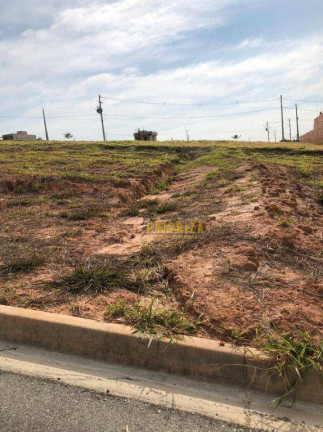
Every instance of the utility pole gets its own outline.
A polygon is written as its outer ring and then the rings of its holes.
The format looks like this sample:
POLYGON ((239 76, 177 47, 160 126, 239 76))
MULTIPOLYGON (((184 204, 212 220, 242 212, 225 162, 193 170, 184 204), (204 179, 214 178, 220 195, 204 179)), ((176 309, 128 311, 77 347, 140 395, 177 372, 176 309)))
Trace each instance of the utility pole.
POLYGON ((275 142, 277 142, 276 135, 276 130, 274 130, 274 136, 275 142))
POLYGON ((282 141, 286 140, 285 139, 284 130, 284 126, 283 109, 283 98, 281 94, 280 98, 281 110, 281 115, 282 131, 282 141))
POLYGON ((289 117, 289 129, 290 141, 292 141, 291 128, 291 121, 289 117))
POLYGON ((47 126, 46 121, 45 113, 44 109, 42 109, 43 117, 44 124, 45 130, 46 140, 49 141, 47 126))
POLYGON ((270 142, 270 138, 269 125, 268 120, 266 124, 266 129, 268 138, 268 142, 270 142))
POLYGON ((298 143, 300 141, 299 130, 299 125, 298 110, 297 104, 295 104, 296 114, 296 119, 297 135, 297 139, 298 143))
POLYGON ((99 104, 97 108, 97 113, 101 114, 100 115, 102 128, 103 137, 103 141, 106 141, 106 137, 104 125, 103 113, 101 97, 102 96, 98 95, 98 102, 99 104))

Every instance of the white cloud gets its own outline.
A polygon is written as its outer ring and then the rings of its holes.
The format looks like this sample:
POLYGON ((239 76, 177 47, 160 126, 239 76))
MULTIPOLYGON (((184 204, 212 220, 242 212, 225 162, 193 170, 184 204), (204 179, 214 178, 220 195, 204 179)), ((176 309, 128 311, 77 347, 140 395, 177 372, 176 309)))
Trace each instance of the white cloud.
MULTIPOLYGON (((200 107, 183 107, 144 105, 109 101, 104 102, 105 114, 136 115, 146 117, 184 117, 254 110, 274 106, 275 102, 260 104, 221 106, 221 102, 247 100, 277 96, 281 93, 300 96, 304 98, 319 95, 323 86, 322 70, 323 66, 322 52, 323 38, 318 35, 298 40, 269 41, 262 38, 247 38, 234 45, 226 45, 228 54, 225 59, 217 55, 199 63, 194 63, 194 55, 187 56, 181 65, 171 69, 164 56, 176 58, 177 52, 174 43, 185 39, 188 33, 221 25, 227 18, 227 11, 230 6, 247 4, 250 0, 201 0, 197 2, 182 0, 167 2, 160 0, 123 0, 112 2, 75 1, 66 9, 63 0, 57 1, 57 13, 51 5, 40 13, 49 20, 43 28, 38 24, 24 31, 19 36, 0 41, 0 62, 2 111, 29 116, 39 115, 43 106, 47 109, 49 117, 72 112, 87 113, 94 116, 77 118, 72 117, 47 119, 52 137, 61 138, 64 131, 69 129, 78 138, 100 138, 100 128, 99 119, 95 112, 97 93, 122 99, 185 102, 199 101, 212 103, 220 100, 220 105, 200 107), (156 60, 155 70, 146 73, 140 66, 150 59, 156 60)), ((260 130, 266 120, 279 121, 279 110, 241 117, 165 120, 106 117, 108 133, 131 134, 135 128, 144 126, 161 131, 161 138, 184 137, 186 128, 205 132, 197 134, 191 133, 191 137, 224 138, 243 130, 260 129, 242 136, 254 138, 265 138, 265 132, 260 130), (226 132, 214 135, 212 131, 226 132)), ((1 133, 5 130, 27 129, 43 136, 41 119, 2 120, 1 133)))
POLYGON ((244 40, 237 46, 238 49, 247 48, 257 48, 266 45, 266 42, 261 38, 256 38, 254 39, 248 38, 244 40))
POLYGON ((179 0, 169 3, 162 0, 121 0, 107 4, 94 3, 86 6, 65 9, 54 15, 53 22, 49 27, 33 29, 27 29, 17 38, 1 41, 0 46, 0 59, 3 59, 1 72, 8 81, 37 78, 45 74, 50 77, 73 73, 78 74, 107 69, 124 65, 128 68, 130 59, 134 60, 145 59, 155 56, 157 48, 167 43, 184 37, 185 33, 208 27, 213 27, 221 23, 222 11, 231 4, 240 3, 241 0, 201 0, 197 3, 186 0, 179 0), (25 71, 21 77, 21 68, 25 71))

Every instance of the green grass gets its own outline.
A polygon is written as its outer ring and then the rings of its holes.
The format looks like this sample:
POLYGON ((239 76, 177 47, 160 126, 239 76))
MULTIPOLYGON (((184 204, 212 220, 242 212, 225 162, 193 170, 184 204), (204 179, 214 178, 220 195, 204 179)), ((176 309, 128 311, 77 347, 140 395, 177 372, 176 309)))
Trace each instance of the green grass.
POLYGON ((108 267, 97 267, 93 268, 79 267, 69 276, 64 279, 63 284, 67 291, 68 292, 76 294, 81 293, 94 293, 96 294, 107 291, 112 291, 123 285, 123 275, 118 272, 113 270, 108 267))
POLYGON ((281 148, 245 150, 244 152, 246 157, 254 161, 259 164, 268 163, 292 168, 297 176, 301 179, 303 178, 314 184, 320 185, 323 181, 323 167, 322 162, 323 148, 319 151, 311 151, 302 149, 296 150, 298 149, 281 148))
MULTIPOLYGON (((299 330, 294 334, 279 331, 277 328, 266 329, 257 327, 253 331, 255 336, 254 345, 269 358, 271 364, 261 370, 263 375, 268 377, 269 381, 273 376, 276 381, 278 376, 283 383, 285 388, 281 395, 271 402, 273 406, 278 406, 288 397, 293 396, 293 405, 297 397, 297 391, 307 373, 313 368, 319 375, 323 375, 323 343, 316 340, 306 331, 299 330)), ((246 331, 238 328, 229 328, 223 327, 218 330, 234 345, 245 345, 249 342, 246 336, 246 331)))
POLYGON ((217 169, 206 175, 206 179, 209 180, 213 179, 225 174, 225 172, 230 171, 238 166, 235 159, 239 150, 235 150, 215 147, 209 153, 198 158, 193 161, 189 164, 190 168, 193 168, 201 166, 205 166, 216 167, 217 169))
POLYGON ((241 330, 235 327, 233 328, 229 328, 223 327, 219 330, 233 345, 237 345, 236 346, 245 344, 247 342, 247 338, 245 336, 246 332, 245 330, 241 330))
POLYGON ((157 199, 152 199, 148 200, 134 201, 130 207, 123 215, 132 217, 140 215, 140 209, 145 209, 145 215, 151 217, 158 214, 159 215, 164 214, 168 212, 172 212, 176 210, 176 204, 171 202, 161 202, 157 199))
POLYGON ((102 217, 103 215, 102 211, 100 209, 90 208, 80 208, 70 212, 66 211, 60 213, 60 217, 73 221, 80 221, 89 219, 95 217, 102 217))
POLYGON ((295 218, 291 217, 292 216, 278 217, 277 215, 276 219, 277 221, 275 225, 278 227, 286 228, 291 226, 295 224, 295 218))
POLYGON ((134 333, 160 338, 176 339, 182 335, 192 335, 197 332, 202 323, 201 317, 195 320, 190 319, 184 310, 180 310, 159 306, 157 302, 153 300, 148 306, 142 306, 138 304, 130 305, 126 304, 124 301, 120 301, 107 307, 105 318, 108 319, 112 317, 120 317, 124 318, 125 322, 135 328, 134 333))
POLYGON ((137 253, 133 255, 130 259, 132 262, 136 263, 136 262, 145 267, 151 267, 158 266, 162 265, 162 257, 160 251, 160 247, 158 243, 156 242, 151 242, 149 243, 145 243, 141 246, 141 250, 137 253))
POLYGON ((8 262, 0 267, 0 274, 8 274, 22 272, 26 273, 31 272, 36 268, 41 265, 45 262, 45 258, 43 256, 35 254, 29 254, 25 256, 18 257, 9 262, 8 262))
POLYGON ((73 273, 62 280, 61 284, 66 290, 68 292, 75 294, 94 293, 96 294, 107 291, 112 291, 120 287, 123 281, 123 275, 106 266, 90 268, 82 266, 76 268, 73 273))
POLYGON ((135 217, 139 215, 139 209, 135 202, 133 203, 132 203, 130 207, 123 213, 123 216, 130 217, 135 217))
POLYGON ((151 216, 157 214, 164 214, 168 212, 171 212, 176 210, 176 205, 175 203, 167 202, 160 202, 156 199, 157 200, 149 200, 141 201, 140 203, 140 207, 145 208, 148 215, 151 216))
POLYGON ((323 206, 323 192, 321 192, 323 191, 319 192, 318 197, 317 195, 316 201, 319 205, 323 206))
POLYGON ((214 143, 214 147, 207 153, 187 164, 191 169, 200 166, 208 166, 217 168, 206 175, 206 181, 221 178, 227 180, 231 180, 232 170, 240 165, 242 160, 249 160, 259 165, 266 163, 274 164, 293 168, 296 175, 318 186, 323 186, 323 166, 322 162, 323 150, 323 146, 317 145, 311 145, 301 146, 296 144, 284 143, 277 145, 269 145, 265 143, 228 143, 224 144, 214 143))
POLYGON ((137 200, 137 204, 139 208, 143 208, 147 209, 156 208, 160 203, 160 201, 156 198, 154 199, 149 199, 138 201, 137 200))
MULTIPOLYGON (((100 142, 39 142, 14 142, 1 141, 0 146, 0 170, 8 175, 23 176, 28 176, 29 180, 28 191, 38 192, 47 185, 45 179, 54 180, 63 180, 94 183, 109 181, 117 185, 125 179, 138 176, 147 175, 162 165, 177 165, 196 157, 198 158, 184 168, 207 165, 216 167, 220 175, 232 170, 238 159, 248 158, 261 162, 269 162, 294 167, 299 174, 322 185, 321 163, 318 154, 323 152, 323 146, 310 144, 290 143, 273 144, 263 143, 258 143, 202 141, 193 141, 188 144, 180 141, 149 143, 137 143, 133 141, 124 141, 104 143, 100 142)), ((168 175, 154 187, 151 193, 157 193, 166 189, 173 179, 172 175, 168 175)))
POLYGON ((156 183, 156 184, 150 191, 151 194, 157 194, 167 189, 169 185, 170 185, 174 178, 174 176, 168 175, 166 175, 162 180, 156 183))
POLYGON ((124 179, 132 177, 147 175, 162 165, 177 164, 180 158, 173 147, 153 147, 152 149, 132 143, 121 143, 117 145, 113 143, 106 144, 95 142, 91 143, 73 142, 37 142, 24 143, 20 142, 0 142, 0 170, 8 175, 27 176, 31 179, 27 189, 33 192, 39 192, 46 184, 45 179, 56 180, 67 180, 77 182, 96 182, 109 181, 116 184, 124 179))
POLYGON ((271 358, 273 366, 264 372, 270 375, 273 374, 278 374, 284 382, 285 386, 285 392, 278 398, 272 402, 278 406, 288 395, 294 394, 294 402, 297 394, 297 385, 301 383, 306 373, 311 369, 315 369, 319 374, 323 374, 323 344, 319 345, 314 344, 309 334, 303 331, 298 331, 296 336, 289 335, 285 333, 280 333, 276 329, 264 335, 264 341, 261 350, 271 358), (293 379, 290 378, 290 372, 293 372, 293 379))
POLYGON ((114 266, 110 264, 105 264, 103 265, 90 265, 86 266, 82 265, 74 269, 74 271, 69 275, 60 280, 51 282, 49 283, 49 287, 55 287, 62 288, 65 292, 73 294, 97 294, 105 292, 111 292, 120 289, 126 289, 137 293, 145 291, 149 285, 149 273, 136 273, 121 266, 114 266))
POLYGON ((198 245, 201 239, 198 235, 178 235, 174 236, 170 236, 169 239, 165 240, 161 242, 156 241, 145 244, 142 245, 140 252, 132 257, 133 260, 137 260, 148 265, 156 265, 189 249, 198 245))
POLYGON ((35 198, 37 199, 17 199, 8 201, 8 208, 17 207, 27 207, 40 204, 45 200, 43 199, 39 199, 35 198))
POLYGON ((206 174, 205 179, 205 180, 209 181, 210 180, 218 179, 219 177, 219 172, 216 170, 214 170, 206 174))
POLYGON ((188 197, 192 195, 193 195, 194 191, 193 190, 189 190, 181 193, 176 193, 172 195, 172 198, 181 198, 188 197))

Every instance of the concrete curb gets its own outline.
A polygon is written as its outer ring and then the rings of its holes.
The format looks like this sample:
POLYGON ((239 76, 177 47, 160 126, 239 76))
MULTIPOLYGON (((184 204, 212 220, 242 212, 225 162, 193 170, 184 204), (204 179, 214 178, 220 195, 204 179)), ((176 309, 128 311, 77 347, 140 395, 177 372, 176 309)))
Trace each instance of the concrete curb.
MULTIPOLYGON (((23 344, 39 346, 63 353, 82 355, 95 359, 103 360, 169 372, 175 374, 207 378, 230 384, 245 386, 272 393, 281 393, 284 389, 282 381, 278 376, 272 376, 270 380, 263 373, 263 369, 269 365, 268 359, 253 348, 233 347, 228 344, 224 347, 220 346, 218 341, 204 339, 193 337, 187 337, 171 345, 164 341, 154 340, 147 349, 147 339, 141 339, 132 334, 132 329, 123 325, 106 323, 80 318, 0 305, 0 339, 23 344)), ((312 402, 323 403, 323 379, 315 371, 311 371, 306 376, 298 393, 298 398, 312 402)))

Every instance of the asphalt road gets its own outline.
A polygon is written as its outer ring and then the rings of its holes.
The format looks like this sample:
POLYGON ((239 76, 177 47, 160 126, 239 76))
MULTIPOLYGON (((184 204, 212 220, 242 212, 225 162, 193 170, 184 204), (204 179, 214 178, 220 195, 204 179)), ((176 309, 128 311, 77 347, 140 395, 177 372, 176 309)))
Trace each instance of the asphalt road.
POLYGON ((133 400, 122 398, 117 398, 107 395, 94 393, 80 388, 66 386, 62 384, 13 374, 4 373, 0 372, 0 432, 7 432, 99 432, 212 432, 254 432, 254 429, 247 429, 210 419, 202 416, 159 407, 133 400))

